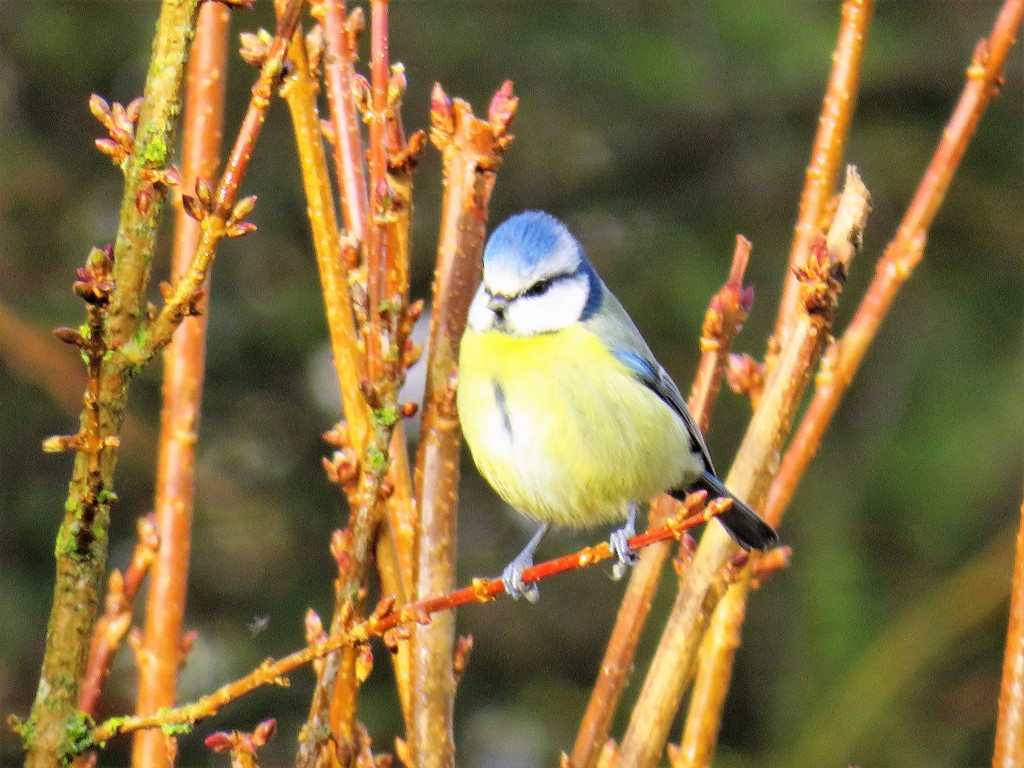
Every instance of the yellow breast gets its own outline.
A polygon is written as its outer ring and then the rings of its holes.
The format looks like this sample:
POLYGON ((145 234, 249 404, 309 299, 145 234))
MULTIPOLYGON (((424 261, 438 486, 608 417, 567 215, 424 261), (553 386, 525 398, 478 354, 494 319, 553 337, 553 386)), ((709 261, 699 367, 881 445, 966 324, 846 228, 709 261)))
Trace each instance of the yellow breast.
POLYGON ((458 406, 465 438, 480 472, 507 503, 535 519, 577 526, 593 525, 624 518, 628 502, 642 501, 663 490, 687 485, 699 475, 699 459, 691 453, 690 438, 681 419, 607 350, 599 339, 579 324, 558 332, 527 337, 466 331, 460 351, 458 406))

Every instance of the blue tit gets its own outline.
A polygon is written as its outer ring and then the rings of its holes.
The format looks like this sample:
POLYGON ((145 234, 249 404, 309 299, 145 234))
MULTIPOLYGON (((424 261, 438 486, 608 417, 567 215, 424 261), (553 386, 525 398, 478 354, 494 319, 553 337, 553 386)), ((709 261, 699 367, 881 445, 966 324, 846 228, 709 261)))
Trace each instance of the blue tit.
POLYGON ((479 471, 504 501, 540 525, 525 549, 506 568, 502 576, 509 594, 536 599, 536 587, 525 588, 521 573, 531 565, 534 551, 551 524, 584 527, 626 519, 626 524, 611 535, 611 545, 622 567, 635 559, 626 542, 634 535, 637 505, 663 491, 681 499, 690 490, 705 489, 711 497, 731 497, 732 508, 717 518, 742 548, 766 549, 777 542, 777 533, 744 503, 733 496, 718 479, 703 438, 678 389, 655 358, 626 311, 596 273, 576 239, 560 221, 545 212, 527 211, 505 221, 493 232, 484 249, 482 282, 472 301, 460 349, 457 405, 465 438, 479 471))

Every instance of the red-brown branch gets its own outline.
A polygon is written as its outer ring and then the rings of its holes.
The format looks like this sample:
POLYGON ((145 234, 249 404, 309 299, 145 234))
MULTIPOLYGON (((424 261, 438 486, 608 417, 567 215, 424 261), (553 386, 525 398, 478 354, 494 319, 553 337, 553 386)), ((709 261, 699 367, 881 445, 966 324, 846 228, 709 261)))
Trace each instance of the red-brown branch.
POLYGON ((776 324, 769 346, 769 359, 778 350, 799 308, 799 286, 794 270, 804 265, 813 238, 828 227, 828 207, 836 191, 841 165, 858 94, 865 44, 873 12, 874 0, 844 0, 839 36, 832 59, 833 65, 818 122, 818 126, 800 200, 792 247, 776 324))
MULTIPOLYGON (((771 373, 772 359, 796 321, 801 310, 799 271, 806 264, 813 239, 829 225, 827 214, 834 192, 859 89, 862 59, 873 10, 873 0, 846 0, 843 5, 840 32, 833 58, 833 66, 819 119, 819 126, 806 176, 776 328, 769 344, 767 374, 771 373)), ((681 743, 673 761, 674 768, 699 768, 712 763, 736 653, 740 643, 748 592, 745 581, 739 588, 731 590, 717 606, 700 648, 697 669, 681 743)))
MULTIPOLYGON (((151 574, 138 662, 139 676, 137 711, 145 715, 177 703, 177 676, 183 660, 182 631, 187 589, 195 479, 195 448, 204 374, 207 298, 206 293, 198 306, 202 314, 185 318, 164 353, 163 406, 157 464, 155 509, 159 546, 151 574)), ((214 178, 219 162, 225 100, 229 9, 220 3, 205 3, 201 9, 189 63, 183 130, 183 188, 192 190, 198 180, 214 178)), ((178 207, 172 265, 172 282, 180 281, 190 266, 200 238, 200 224, 178 207)), ((131 762, 137 768, 158 768, 172 764, 163 733, 148 732, 137 734, 131 762)), ((209 275, 204 285, 208 291, 209 275)))
POLYGON ((388 109, 387 91, 390 74, 388 24, 388 0, 373 0, 371 7, 371 80, 370 104, 367 115, 369 130, 370 215, 367 230, 367 285, 369 325, 366 348, 368 378, 372 382, 381 381, 385 375, 380 342, 384 335, 380 310, 384 301, 393 297, 386 295, 388 268, 387 216, 390 208, 390 190, 387 179, 387 158, 386 129, 388 109))
POLYGON ((993 762, 993 768, 1013 768, 1024 764, 1024 500, 1020 508, 1020 522, 1016 538, 1016 547, 1013 571, 1010 609, 997 721, 993 762))
MULTIPOLYGON (((618 703, 632 667, 636 649, 665 563, 670 553, 671 542, 663 542, 644 549, 631 575, 575 743, 570 762, 572 768, 589 768, 595 764, 606 741, 618 703)), ((741 328, 751 308, 753 292, 742 284, 751 248, 750 242, 738 234, 728 280, 710 302, 706 313, 701 336, 702 353, 689 398, 689 409, 703 432, 707 429, 734 338, 741 328)), ((663 494, 653 502, 650 518, 652 527, 670 515, 677 502, 663 494)))
MULTIPOLYGON (((445 188, 434 285, 426 388, 416 468, 416 505, 420 519, 418 545, 416 595, 423 596, 448 591, 454 587, 460 446, 461 440, 455 407, 454 379, 457 371, 459 345, 472 298, 480 278, 481 260, 490 199, 502 154, 510 138, 508 130, 518 102, 512 94, 510 82, 495 94, 504 118, 491 122, 474 117, 469 104, 461 100, 450 101, 435 84, 432 114, 434 143, 443 155, 445 188)), ((415 649, 412 751, 418 768, 440 768, 453 765, 454 748, 452 737, 455 684, 454 666, 455 620, 450 612, 415 630, 415 649)))
MULTIPOLYGON (((433 596, 406 606, 396 607, 393 598, 384 599, 370 618, 345 628, 339 633, 276 661, 268 660, 255 671, 190 704, 147 716, 114 717, 100 724, 90 733, 93 743, 103 743, 117 735, 144 729, 195 723, 216 713, 225 705, 262 686, 287 683, 284 676, 296 669, 345 647, 363 644, 373 637, 384 637, 387 642, 394 638, 388 634, 400 627, 429 621, 432 614, 474 603, 489 602, 505 592, 502 579, 475 579, 471 585, 447 594, 433 596)), ((698 492, 689 495, 682 504, 679 514, 658 528, 632 538, 628 543, 631 548, 637 550, 665 540, 680 539, 691 529, 707 522, 728 508, 728 501, 716 500, 706 504, 706 493, 698 492)), ((532 567, 523 572, 524 583, 535 583, 565 572, 597 564, 613 556, 606 541, 532 567)))
POLYGON ((978 44, 967 72, 967 83, 896 234, 876 267, 876 274, 842 339, 830 349, 818 380, 815 394, 787 451, 766 503, 765 516, 770 523, 777 524, 790 501, 798 483, 817 450, 824 433, 898 292, 923 257, 926 234, 942 202, 966 149, 989 102, 997 94, 1006 61, 1024 17, 1024 0, 1005 0, 989 37, 978 44))
POLYGON ((359 127, 359 115, 354 99, 354 69, 356 38, 364 23, 362 9, 357 9, 346 15, 345 0, 323 0, 323 23, 329 59, 325 67, 325 79, 333 136, 333 157, 341 191, 341 204, 346 230, 354 238, 360 241, 367 236, 368 202, 362 143, 359 127))
MULTIPOLYGON (((845 275, 861 238, 868 211, 867 191, 851 167, 847 174, 847 182, 828 240, 820 239, 801 274, 801 298, 805 310, 782 349, 774 372, 768 379, 759 404, 725 482, 732 492, 756 509, 762 505, 777 466, 778 457, 813 367, 825 342, 845 275)), ((730 560, 738 548, 722 527, 709 527, 685 575, 618 753, 621 768, 652 767, 661 755, 673 720, 692 673, 700 640, 720 593, 714 586, 719 583, 721 570, 730 560)), ((731 587, 743 589, 749 583, 745 577, 731 587)))

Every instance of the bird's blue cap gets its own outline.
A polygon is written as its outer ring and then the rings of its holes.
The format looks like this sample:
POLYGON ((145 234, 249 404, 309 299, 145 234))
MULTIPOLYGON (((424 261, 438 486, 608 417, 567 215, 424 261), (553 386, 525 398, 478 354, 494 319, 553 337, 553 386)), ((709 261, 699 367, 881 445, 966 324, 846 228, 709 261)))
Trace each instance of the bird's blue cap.
POLYGON ((506 220, 493 231, 486 245, 483 256, 485 281, 498 292, 503 292, 507 285, 523 283, 524 279, 540 279, 551 274, 573 273, 586 263, 582 248, 563 223, 554 217, 542 211, 525 211, 506 220))
POLYGON ((603 295, 600 280, 588 261, 580 244, 561 221, 546 212, 533 210, 514 215, 498 226, 491 235, 485 247, 483 257, 483 283, 491 295, 516 296, 538 281, 568 275, 585 274, 589 283, 589 293, 581 319, 586 319, 599 308, 603 295))

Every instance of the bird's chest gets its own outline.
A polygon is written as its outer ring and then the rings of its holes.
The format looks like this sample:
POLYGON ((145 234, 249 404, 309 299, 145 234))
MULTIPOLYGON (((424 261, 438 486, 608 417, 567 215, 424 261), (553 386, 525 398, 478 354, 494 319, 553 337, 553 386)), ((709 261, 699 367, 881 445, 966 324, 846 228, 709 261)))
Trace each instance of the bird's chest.
POLYGON ((504 499, 519 510, 537 518, 567 524, 593 524, 622 518, 628 501, 640 500, 669 486, 678 472, 672 465, 688 454, 688 440, 678 418, 618 362, 595 336, 575 326, 557 333, 521 338, 497 334, 465 334, 460 355, 458 405, 464 433, 479 470, 504 499))

